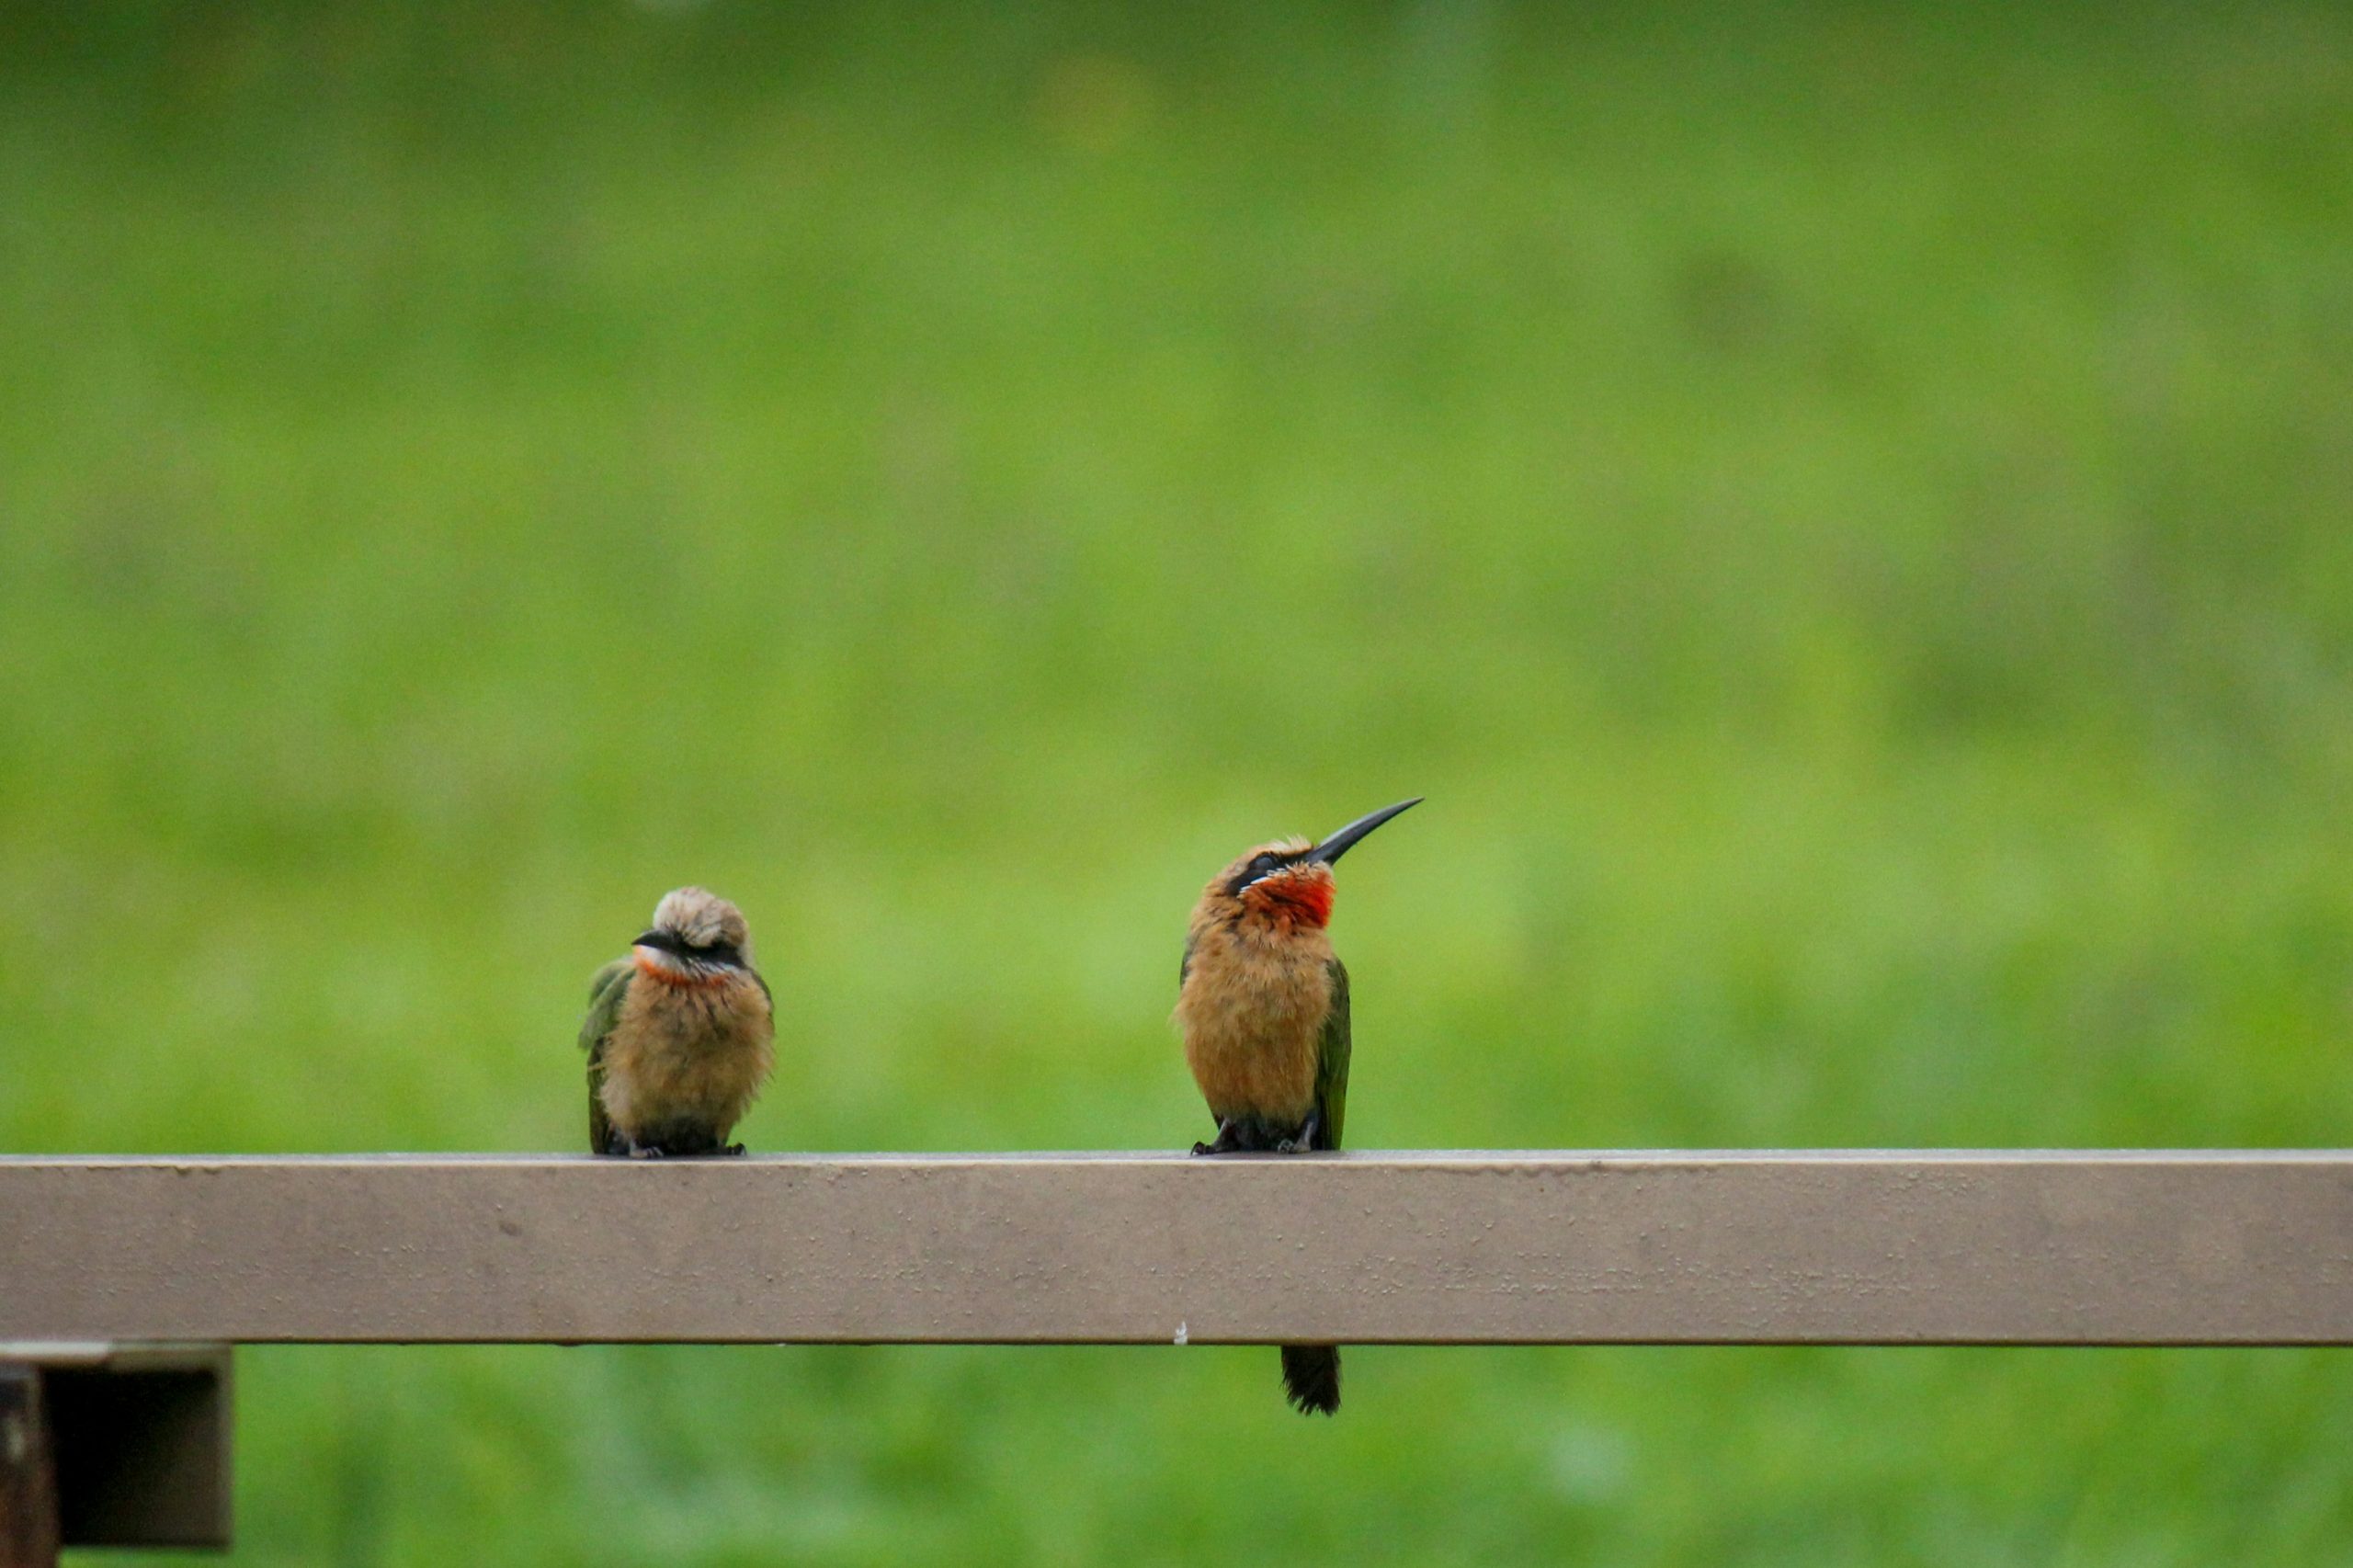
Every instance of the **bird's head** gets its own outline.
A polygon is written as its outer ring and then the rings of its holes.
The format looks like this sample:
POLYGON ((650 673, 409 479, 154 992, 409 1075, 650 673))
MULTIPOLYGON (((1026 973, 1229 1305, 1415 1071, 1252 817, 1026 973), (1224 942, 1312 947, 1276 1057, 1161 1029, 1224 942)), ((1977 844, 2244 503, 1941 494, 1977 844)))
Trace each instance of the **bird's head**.
POLYGON ((746 922, 737 906, 703 888, 691 886, 668 892, 656 906, 650 928, 633 939, 632 957, 639 970, 651 977, 676 984, 717 984, 734 971, 749 969, 752 960, 746 922))
POLYGON ((1418 796, 1360 818, 1316 844, 1295 838, 1256 846, 1224 868, 1204 891, 1199 913, 1228 923, 1261 926, 1278 930, 1303 927, 1320 929, 1328 924, 1336 890, 1331 868, 1349 847, 1389 820, 1420 801, 1418 796))

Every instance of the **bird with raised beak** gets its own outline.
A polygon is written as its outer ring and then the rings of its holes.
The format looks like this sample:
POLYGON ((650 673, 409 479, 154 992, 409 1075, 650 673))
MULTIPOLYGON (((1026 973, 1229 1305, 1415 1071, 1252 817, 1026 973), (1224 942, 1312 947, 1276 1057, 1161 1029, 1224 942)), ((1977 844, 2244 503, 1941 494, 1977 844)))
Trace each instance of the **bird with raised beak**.
POLYGON ((578 1041, 587 1054, 589 1145, 592 1153, 640 1157, 743 1154, 743 1145, 728 1143, 729 1134, 755 1099, 773 1065, 772 997, 753 964, 746 921, 734 904, 699 886, 666 893, 627 957, 605 965, 596 975, 578 1041))
MULTIPOLYGON (((1195 1155, 1258 1152, 1290 1153, 1340 1148, 1351 1050, 1348 978, 1326 935, 1336 889, 1331 867, 1356 843, 1421 800, 1417 797, 1366 815, 1315 845, 1296 839, 1264 845, 1245 853, 1211 880, 1193 912, 1184 951, 1175 1021, 1182 1035, 1187 1061, 1218 1128, 1214 1142, 1194 1144, 1195 1155)), ((1339 1354, 1334 1346, 1284 1346, 1280 1360, 1287 1398, 1302 1413, 1334 1414, 1339 1405, 1339 1354)))

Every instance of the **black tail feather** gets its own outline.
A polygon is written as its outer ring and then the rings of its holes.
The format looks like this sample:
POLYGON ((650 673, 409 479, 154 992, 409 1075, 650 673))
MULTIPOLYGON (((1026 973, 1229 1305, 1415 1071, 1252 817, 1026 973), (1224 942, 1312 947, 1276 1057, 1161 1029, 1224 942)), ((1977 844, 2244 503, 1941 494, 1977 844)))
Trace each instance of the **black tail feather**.
POLYGON ((1281 1369, 1288 1401, 1302 1414, 1336 1414, 1340 1404, 1340 1357, 1336 1346, 1285 1346, 1280 1347, 1281 1369))

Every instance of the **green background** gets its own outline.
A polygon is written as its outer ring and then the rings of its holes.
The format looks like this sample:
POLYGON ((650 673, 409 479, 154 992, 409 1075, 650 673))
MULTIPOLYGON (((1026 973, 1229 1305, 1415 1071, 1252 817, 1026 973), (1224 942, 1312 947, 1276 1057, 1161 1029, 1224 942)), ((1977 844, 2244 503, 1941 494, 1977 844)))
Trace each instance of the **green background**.
MULTIPOLYGON (((25 6, 0 6, 0 1147, 12 1151, 551 1150, 583 1140, 575 1028, 586 981, 673 884, 701 880, 741 901, 781 1001, 779 1076, 743 1132, 756 1150, 1179 1147, 1209 1131, 1166 1021, 1185 913, 1206 875, 1248 843, 1430 797, 1346 864, 1335 935, 1357 978, 1356 1146, 2341 1145, 2353 1108, 2353 15, 2340 8, 1183 8, 25 6)), ((2329 1353, 1357 1349, 1338 1421, 1289 1414, 1263 1349, 252 1350, 241 1365, 240 1562, 1585 1562, 1622 1565, 2353 1562, 2353 1360, 2329 1353)))

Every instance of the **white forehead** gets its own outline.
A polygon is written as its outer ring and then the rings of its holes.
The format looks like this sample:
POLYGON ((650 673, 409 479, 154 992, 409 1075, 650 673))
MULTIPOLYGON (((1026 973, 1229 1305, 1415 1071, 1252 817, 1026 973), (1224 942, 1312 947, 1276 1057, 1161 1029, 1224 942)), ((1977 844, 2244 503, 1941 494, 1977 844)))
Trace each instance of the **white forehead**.
POLYGON ((672 891, 660 901, 654 914, 653 926, 657 929, 673 933, 697 946, 731 938, 741 941, 745 923, 733 903, 703 888, 691 886, 672 891))

